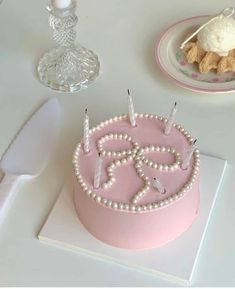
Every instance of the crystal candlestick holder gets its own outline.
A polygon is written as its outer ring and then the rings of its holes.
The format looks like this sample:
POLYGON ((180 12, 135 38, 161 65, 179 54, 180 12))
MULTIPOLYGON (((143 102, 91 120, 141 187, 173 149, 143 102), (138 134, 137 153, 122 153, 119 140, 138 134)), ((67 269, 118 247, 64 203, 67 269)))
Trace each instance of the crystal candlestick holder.
POLYGON ((79 45, 75 45, 76 33, 74 28, 77 23, 78 19, 75 13, 76 7, 76 1, 72 0, 70 5, 66 8, 60 9, 53 7, 51 3, 47 3, 47 9, 50 13, 49 20, 49 24, 53 31, 53 37, 58 46, 45 53, 39 61, 37 69, 40 81, 45 85, 53 89, 65 92, 74 92, 86 87, 95 80, 99 73, 99 61, 97 56, 91 51, 79 45))

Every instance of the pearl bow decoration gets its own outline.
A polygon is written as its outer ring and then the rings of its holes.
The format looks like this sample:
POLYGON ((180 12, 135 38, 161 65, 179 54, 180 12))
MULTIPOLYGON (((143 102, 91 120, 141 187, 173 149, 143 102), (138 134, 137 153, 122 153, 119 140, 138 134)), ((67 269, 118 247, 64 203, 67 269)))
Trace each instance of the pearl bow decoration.
POLYGON ((113 172, 115 168, 132 162, 137 173, 139 177, 143 180, 144 184, 142 188, 138 192, 133 195, 131 202, 136 205, 142 197, 149 191, 150 187, 150 181, 149 177, 145 175, 143 170, 142 165, 146 165, 151 168, 155 170, 164 171, 174 171, 180 167, 180 154, 176 152, 174 148, 167 146, 159 146, 151 145, 142 147, 131 137, 125 133, 117 133, 113 134, 111 133, 105 135, 99 139, 97 143, 98 151, 102 157, 113 157, 117 159, 109 163, 107 169, 108 180, 102 184, 102 188, 106 189, 110 188, 116 180, 113 172), (151 153, 154 152, 171 153, 174 157, 174 162, 169 164, 161 164, 150 160, 146 158, 144 154, 151 153), (120 151, 106 150, 103 147, 104 143, 109 140, 125 140, 131 144, 131 149, 124 149, 120 151))

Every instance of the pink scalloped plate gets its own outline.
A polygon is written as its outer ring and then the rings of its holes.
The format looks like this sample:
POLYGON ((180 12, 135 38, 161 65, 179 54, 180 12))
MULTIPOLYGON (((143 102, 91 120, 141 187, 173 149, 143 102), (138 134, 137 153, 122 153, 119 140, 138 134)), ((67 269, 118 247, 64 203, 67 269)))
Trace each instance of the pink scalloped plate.
POLYGON ((199 73, 195 64, 188 64, 180 48, 180 45, 186 37, 196 30, 199 26, 207 21, 212 16, 206 15, 202 16, 198 16, 182 20, 170 26, 162 33, 155 46, 155 54, 156 60, 164 74, 178 85, 187 89, 194 91, 206 93, 218 93, 235 92, 235 72, 229 72, 222 74, 218 74, 214 71, 204 74, 199 73))

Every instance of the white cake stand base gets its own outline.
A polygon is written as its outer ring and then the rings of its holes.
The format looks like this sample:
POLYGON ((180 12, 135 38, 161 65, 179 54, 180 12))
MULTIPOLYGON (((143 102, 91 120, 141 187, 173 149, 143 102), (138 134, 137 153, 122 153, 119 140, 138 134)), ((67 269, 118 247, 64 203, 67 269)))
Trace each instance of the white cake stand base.
POLYGON ((200 174, 201 178, 200 182, 201 200, 199 215, 191 227, 177 239, 159 248, 155 249, 140 251, 131 251, 120 249, 107 245, 96 239, 86 230, 80 222, 75 211, 73 200, 73 191, 72 178, 66 183, 47 220, 38 236, 40 240, 52 245, 59 246, 62 248, 71 250, 77 253, 82 253, 101 260, 111 262, 144 272, 154 274, 158 277, 175 283, 190 284, 193 280, 193 274, 196 268, 196 264, 210 218, 212 214, 213 207, 222 182, 226 167, 226 161, 209 156, 201 155, 201 169, 200 174))

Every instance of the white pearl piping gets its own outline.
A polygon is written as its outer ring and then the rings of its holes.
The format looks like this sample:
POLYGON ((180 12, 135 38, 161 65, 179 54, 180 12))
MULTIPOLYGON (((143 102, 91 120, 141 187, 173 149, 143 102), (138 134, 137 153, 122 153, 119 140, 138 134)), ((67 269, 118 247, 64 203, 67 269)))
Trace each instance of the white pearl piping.
POLYGON ((138 175, 143 181, 144 185, 133 197, 131 201, 133 204, 137 204, 140 200, 150 189, 150 181, 148 177, 144 173, 143 169, 140 167, 144 164, 156 170, 165 171, 173 171, 179 168, 180 164, 180 156, 174 148, 162 146, 155 146, 153 145, 140 148, 139 144, 132 139, 127 133, 118 133, 114 134, 110 133, 103 136, 97 142, 97 146, 98 152, 104 157, 126 157, 124 158, 115 160, 110 163, 107 169, 108 181, 102 184, 102 189, 107 189, 111 187, 116 180, 113 173, 116 167, 126 164, 130 162, 134 162, 134 166, 136 171, 138 175), (174 155, 175 162, 171 164, 159 164, 155 162, 148 160, 144 155, 144 153, 150 153, 153 152, 170 153, 174 155), (112 151, 103 149, 103 144, 110 140, 124 140, 130 143, 132 147, 131 149, 119 151, 112 151))
MULTIPOLYGON (((178 192, 160 201, 151 203, 144 205, 139 205, 115 202, 116 201, 109 200, 96 194, 92 189, 88 188, 80 173, 78 161, 79 154, 81 150, 81 143, 79 143, 76 148, 74 154, 72 163, 74 167, 74 172, 76 176, 77 180, 81 187, 84 192, 91 198, 99 204, 113 209, 128 212, 141 213, 150 211, 155 210, 176 201, 184 196, 187 191, 191 189, 198 175, 200 166, 199 150, 195 148, 194 155, 194 162, 193 169, 188 181, 183 186, 178 192)), ((121 115, 102 122, 97 126, 90 130, 90 134, 96 131, 100 131, 103 127, 112 123, 118 122, 120 120, 126 119, 129 117, 126 115, 121 115)), ((136 118, 147 118, 159 120, 166 124, 167 118, 150 114, 139 114, 135 113, 136 118)), ((173 126, 174 127, 183 134, 189 143, 192 144, 194 140, 188 132, 180 125, 174 123, 173 126)), ((179 157, 177 154, 177 158, 175 158, 176 163, 179 162, 179 157)), ((130 161, 132 161, 131 156, 128 156, 130 161)), ((149 181, 147 177, 146 182, 149 181)))

